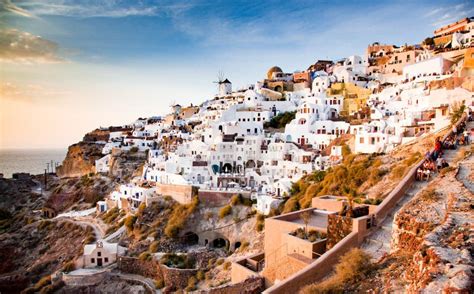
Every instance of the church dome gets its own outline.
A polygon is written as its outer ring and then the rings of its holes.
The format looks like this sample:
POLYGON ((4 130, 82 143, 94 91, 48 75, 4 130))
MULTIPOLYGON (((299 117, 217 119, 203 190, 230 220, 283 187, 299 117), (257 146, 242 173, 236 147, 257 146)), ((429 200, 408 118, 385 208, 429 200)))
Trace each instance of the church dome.
POLYGON ((278 72, 282 73, 283 72, 281 68, 277 66, 274 66, 270 68, 267 73, 267 77, 268 79, 272 79, 273 72, 274 73, 278 72))

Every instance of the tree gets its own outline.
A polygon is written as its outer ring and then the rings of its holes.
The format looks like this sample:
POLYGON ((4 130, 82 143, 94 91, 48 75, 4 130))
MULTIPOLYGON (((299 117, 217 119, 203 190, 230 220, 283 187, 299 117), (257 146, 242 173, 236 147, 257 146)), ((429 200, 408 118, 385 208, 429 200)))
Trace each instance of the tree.
POLYGON ((303 221, 305 225, 305 232, 306 238, 308 232, 307 227, 311 219, 312 214, 312 210, 308 210, 300 214, 300 216, 303 221))
POLYGON ((429 46, 433 46, 434 44, 434 39, 430 37, 428 37, 424 39, 423 44, 424 45, 429 46))
POLYGON ((466 106, 464 103, 457 101, 451 105, 451 111, 452 109, 451 116, 451 123, 454 125, 462 116, 466 108, 466 106))

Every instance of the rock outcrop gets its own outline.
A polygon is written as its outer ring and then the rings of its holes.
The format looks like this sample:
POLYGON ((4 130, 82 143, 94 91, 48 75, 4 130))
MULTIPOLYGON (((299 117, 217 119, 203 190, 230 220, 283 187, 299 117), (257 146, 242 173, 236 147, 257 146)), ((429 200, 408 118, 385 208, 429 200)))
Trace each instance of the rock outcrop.
POLYGON ((79 177, 91 173, 95 173, 95 161, 103 156, 101 152, 103 145, 94 143, 79 142, 79 143, 72 145, 68 148, 68 152, 64 160, 61 165, 57 169, 57 175, 62 178, 69 177, 79 177))

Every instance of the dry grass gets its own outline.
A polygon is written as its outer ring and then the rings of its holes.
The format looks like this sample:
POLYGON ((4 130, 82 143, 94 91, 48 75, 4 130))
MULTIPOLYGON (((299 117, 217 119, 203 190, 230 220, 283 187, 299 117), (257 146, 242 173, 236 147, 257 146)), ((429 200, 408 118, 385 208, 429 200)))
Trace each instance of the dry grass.
POLYGON ((199 206, 199 201, 198 197, 194 197, 190 204, 184 205, 176 203, 173 208, 173 210, 165 228, 165 235, 171 238, 178 236, 179 231, 183 228, 186 222, 189 217, 195 210, 199 206))
POLYGON ((341 293, 345 292, 345 287, 349 284, 357 282, 363 279, 374 269, 374 265, 370 262, 370 256, 362 250, 357 248, 354 248, 345 254, 340 258, 340 262, 336 265, 335 274, 323 282, 310 285, 304 288, 301 292, 305 294, 322 293, 341 293))

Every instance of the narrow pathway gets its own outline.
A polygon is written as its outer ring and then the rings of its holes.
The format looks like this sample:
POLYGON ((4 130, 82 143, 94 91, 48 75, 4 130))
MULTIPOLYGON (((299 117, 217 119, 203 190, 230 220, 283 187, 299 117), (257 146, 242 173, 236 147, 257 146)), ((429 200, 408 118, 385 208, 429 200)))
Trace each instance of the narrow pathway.
MULTIPOLYGON (((412 184, 410 189, 406 192, 405 197, 402 198, 379 226, 378 229, 373 232, 369 235, 361 246, 361 248, 372 255, 373 259, 378 260, 385 254, 390 254, 390 247, 393 222, 398 211, 406 204, 419 192, 428 185, 431 181, 417 181, 412 184)), ((472 143, 471 145, 465 146, 460 146, 454 150, 444 150, 443 158, 451 165, 463 151, 471 149, 472 143)), ((473 162, 471 160, 471 166, 461 166, 460 175, 461 179, 465 184, 468 189, 474 189, 474 184, 470 179, 466 179, 467 175, 469 175, 469 171, 472 167, 473 162)), ((466 127, 469 129, 474 128, 474 122, 469 122, 466 127)), ((436 173, 434 177, 439 176, 436 173)))

